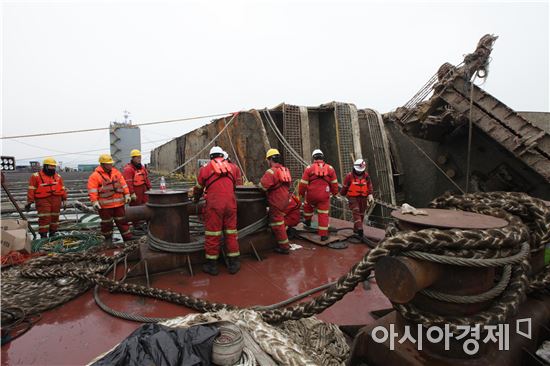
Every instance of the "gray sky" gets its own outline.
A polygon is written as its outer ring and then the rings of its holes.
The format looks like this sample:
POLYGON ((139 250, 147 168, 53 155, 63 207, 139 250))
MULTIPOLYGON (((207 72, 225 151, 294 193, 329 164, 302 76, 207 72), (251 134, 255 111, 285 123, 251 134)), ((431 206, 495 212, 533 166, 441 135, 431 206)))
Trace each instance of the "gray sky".
MULTIPOLYGON (((482 87, 516 111, 549 111, 549 2, 425 2, 421 3, 337 1, 34 1, 2 1, 2 136, 108 126, 109 121, 122 120, 122 111, 128 109, 135 123, 227 112, 275 105, 281 102, 303 105, 317 105, 334 100, 354 103, 360 108, 374 108, 384 113, 404 104, 437 70, 443 62, 460 63, 463 55, 473 51, 480 37, 487 33, 499 35, 492 56, 489 77, 482 87)), ((95 162, 100 151, 66 155, 60 154, 102 149, 108 153, 108 131, 2 141, 2 155, 15 155, 19 162, 52 154, 69 166, 95 162)), ((203 120, 142 128, 142 149, 144 153, 166 141, 208 122, 203 120)))

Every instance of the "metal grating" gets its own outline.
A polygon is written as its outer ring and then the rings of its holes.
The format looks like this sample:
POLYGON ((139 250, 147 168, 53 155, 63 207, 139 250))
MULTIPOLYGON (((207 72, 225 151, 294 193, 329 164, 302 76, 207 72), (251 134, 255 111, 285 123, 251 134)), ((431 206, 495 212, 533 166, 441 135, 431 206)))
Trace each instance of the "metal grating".
MULTIPOLYGON (((303 156, 302 143, 301 120, 300 108, 297 106, 285 104, 283 106, 283 135, 286 140, 297 153, 301 156, 303 156)), ((289 153, 283 152, 284 162, 285 166, 290 170, 293 180, 300 179, 303 169, 302 164, 289 153)))
POLYGON ((351 112, 348 104, 340 103, 335 103, 335 112, 337 132, 337 139, 339 150, 340 172, 339 180, 342 181, 346 174, 352 170, 354 160, 354 148, 352 131, 351 112))
MULTIPOLYGON (((358 111, 359 117, 366 122, 365 124, 368 130, 367 136, 368 140, 365 153, 368 155, 362 158, 368 157, 368 171, 372 180, 374 188, 374 196, 384 202, 396 205, 394 184, 393 183, 393 173, 391 164, 389 143, 385 132, 382 117, 375 111, 368 109, 358 111)), ((380 206, 382 218, 389 218, 392 210, 388 207, 380 206)))

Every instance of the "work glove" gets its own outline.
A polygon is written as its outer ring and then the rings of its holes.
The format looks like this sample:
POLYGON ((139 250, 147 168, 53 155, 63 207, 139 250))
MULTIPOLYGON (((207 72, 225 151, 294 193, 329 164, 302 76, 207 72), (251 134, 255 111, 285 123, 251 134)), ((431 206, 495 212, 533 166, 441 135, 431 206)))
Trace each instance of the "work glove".
POLYGON ((131 197, 129 194, 124 196, 125 202, 127 204, 131 201, 131 197))
POLYGON ((130 197, 131 197, 131 201, 136 201, 137 199, 137 195, 134 193, 132 193, 130 197))
POLYGON ((367 199, 370 205, 371 204, 374 202, 374 198, 372 194, 369 194, 367 198, 367 199))
POLYGON ((30 211, 30 210, 32 203, 33 202, 28 202, 25 206, 25 210, 26 212, 30 211))
POLYGON ((100 208, 101 210, 101 207, 98 201, 94 201, 96 202, 92 202, 92 206, 94 210, 99 211, 100 208))

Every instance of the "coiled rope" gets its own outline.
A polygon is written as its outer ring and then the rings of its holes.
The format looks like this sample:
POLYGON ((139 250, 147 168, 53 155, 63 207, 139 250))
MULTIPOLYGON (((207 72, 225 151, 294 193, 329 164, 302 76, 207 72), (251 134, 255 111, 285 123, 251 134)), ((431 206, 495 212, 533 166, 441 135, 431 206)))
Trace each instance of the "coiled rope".
MULTIPOLYGON (((550 210, 542 201, 522 193, 491 192, 462 195, 446 195, 433 201, 431 206, 437 208, 455 208, 494 216, 505 219, 510 223, 506 227, 486 230, 426 229, 415 232, 407 231, 398 232, 382 241, 377 247, 369 252, 332 286, 322 294, 308 301, 284 308, 264 310, 260 312, 262 319, 269 323, 279 323, 286 320, 296 320, 318 314, 331 306, 367 278, 380 258, 389 255, 401 255, 408 252, 420 251, 438 255, 455 256, 459 261, 463 259, 491 259, 508 258, 499 264, 512 266, 509 283, 499 297, 494 300, 489 309, 468 317, 444 317, 437 314, 425 313, 410 304, 394 304, 395 308, 405 317, 415 322, 430 325, 449 323, 454 330, 458 325, 475 324, 498 324, 515 314, 527 291, 546 290, 550 283, 548 279, 549 266, 531 282, 527 275, 529 268, 527 258, 517 259, 520 254, 524 256, 524 243, 529 243, 531 249, 541 247, 550 237, 550 210)), ((134 243, 114 256, 74 253, 38 258, 31 261, 19 271, 26 278, 47 279, 70 277, 81 280, 88 286, 94 283, 111 291, 139 295, 176 303, 201 312, 212 312, 237 309, 233 305, 216 303, 171 291, 115 281, 101 274, 115 260, 124 256, 136 248, 138 244, 134 243), (78 266, 79 261, 86 266, 78 266)), ((4 280, 2 286, 3 293, 2 302, 12 300, 13 291, 4 292, 4 280)))

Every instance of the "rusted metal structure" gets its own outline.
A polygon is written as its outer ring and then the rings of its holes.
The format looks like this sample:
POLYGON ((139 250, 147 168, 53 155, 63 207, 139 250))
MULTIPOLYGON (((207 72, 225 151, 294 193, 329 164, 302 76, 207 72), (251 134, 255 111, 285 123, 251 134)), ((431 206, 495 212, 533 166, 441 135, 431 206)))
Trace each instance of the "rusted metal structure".
MULTIPOLYGON (((130 269, 128 276, 132 277, 168 271, 180 268, 188 268, 189 272, 193 275, 192 265, 204 263, 204 235, 200 232, 190 232, 190 215, 201 216, 204 208, 204 203, 195 203, 189 200, 189 192, 185 190, 170 190, 163 192, 159 190, 152 190, 147 192, 150 201, 144 206, 129 206, 126 211, 126 217, 127 221, 142 220, 148 220, 148 226, 147 241, 141 245, 137 257, 138 263, 130 269)), ((246 238, 240 235, 240 250, 243 255, 253 255, 256 259, 261 260, 260 253, 273 248, 274 244, 272 235, 266 231, 265 223, 261 225, 263 219, 266 215, 266 202, 265 195, 259 188, 253 187, 238 186, 236 190, 238 218, 237 225, 239 230, 258 226, 258 230, 251 229, 251 233, 246 233, 246 238)))
MULTIPOLYGON (((538 114, 541 120, 537 124, 531 122, 474 84, 474 80, 487 77, 490 53, 497 37, 486 35, 480 41, 475 51, 465 56, 463 63, 456 67, 447 63, 443 65, 421 90, 404 106, 383 116, 392 139, 400 143, 395 144, 396 155, 400 161, 398 171, 404 178, 397 187, 405 193, 406 199, 414 204, 421 205, 426 204, 425 190, 436 195, 446 190, 457 190, 457 186, 466 191, 521 191, 545 199, 550 198, 550 114, 538 114), (425 161, 417 168, 410 168, 415 161, 425 161), (419 152, 419 148, 424 149, 425 157, 419 152), (431 163, 426 162, 426 156, 431 159, 431 163)), ((533 114, 525 114, 533 119, 533 114)))

